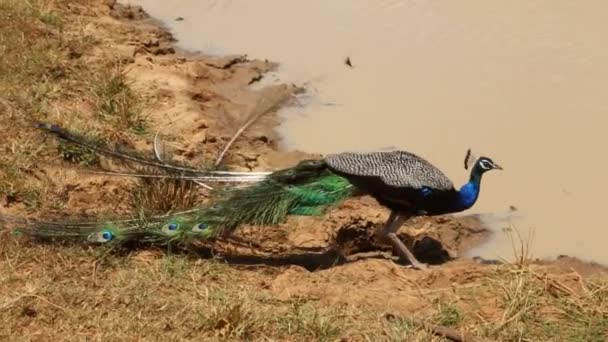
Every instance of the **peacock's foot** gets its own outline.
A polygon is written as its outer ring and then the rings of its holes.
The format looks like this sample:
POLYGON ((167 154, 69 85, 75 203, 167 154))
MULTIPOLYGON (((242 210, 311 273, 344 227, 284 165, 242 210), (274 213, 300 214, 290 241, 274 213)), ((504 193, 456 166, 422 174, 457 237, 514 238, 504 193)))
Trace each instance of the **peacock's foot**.
POLYGON ((459 256, 458 250, 457 252, 456 250, 449 248, 445 248, 446 253, 447 253, 449 258, 452 259, 457 259, 459 256))
POLYGON ((391 232, 391 233, 386 234, 386 237, 392 242, 394 250, 399 256, 402 262, 405 264, 409 263, 412 268, 419 270, 423 270, 428 268, 428 265, 421 262, 417 260, 417 259, 414 255, 406 246, 397 236, 396 234, 391 232))
POLYGON ((410 259, 410 265, 413 269, 420 270, 425 270, 429 268, 429 266, 428 264, 417 261, 413 262, 410 259))

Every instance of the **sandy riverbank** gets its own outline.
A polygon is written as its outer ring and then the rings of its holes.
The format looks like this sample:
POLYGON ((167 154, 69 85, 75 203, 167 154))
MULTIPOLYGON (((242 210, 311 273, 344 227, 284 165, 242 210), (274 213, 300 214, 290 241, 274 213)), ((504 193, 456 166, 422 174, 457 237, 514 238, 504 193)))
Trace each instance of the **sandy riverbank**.
MULTIPOLYGON (((36 244, 4 234, 0 265, 0 336, 23 336, 43 340, 100 338, 170 340, 214 338, 233 340, 432 340, 432 334, 407 319, 413 317, 489 339, 563 340, 564 335, 586 341, 603 340, 608 327, 607 274, 604 268, 565 257, 553 262, 524 261, 513 265, 488 265, 469 258, 448 259, 446 250, 463 252, 478 244, 488 235, 476 217, 419 219, 401 232, 422 259, 438 264, 426 272, 413 271, 385 257, 352 257, 356 254, 391 250, 373 238, 374 229, 386 219, 387 212, 370 199, 348 201, 323 218, 294 218, 277 227, 244 227, 231 239, 219 241, 200 255, 153 250, 133 250, 125 255, 108 253, 96 248, 36 244)), ((0 101, 3 117, 2 182, 2 215, 37 217, 96 215, 109 211, 124 213, 134 210, 132 194, 140 186, 129 180, 88 174, 82 170, 108 160, 87 160, 81 152, 65 150, 29 124, 37 119, 52 122, 135 148, 151 151, 152 138, 159 128, 169 156, 192 165, 203 165, 214 159, 239 126, 258 113, 268 112, 244 133, 227 154, 226 166, 235 170, 267 170, 289 166, 309 155, 277 150, 276 107, 293 104, 293 95, 301 90, 298 85, 279 85, 256 90, 249 87, 275 67, 274 63, 237 56, 214 58, 177 51, 172 37, 140 9, 102 1, 59 1, 52 3, 34 3, 31 8, 4 1, 0 7, 3 16, 15 20, 3 23, 5 32, 22 32, 31 40, 32 59, 43 65, 31 73, 13 72, 20 80, 3 75, 2 82, 10 95, 0 101), (52 55, 41 58, 35 50, 44 48, 52 55)), ((9 39, 5 62, 11 60, 9 39)))

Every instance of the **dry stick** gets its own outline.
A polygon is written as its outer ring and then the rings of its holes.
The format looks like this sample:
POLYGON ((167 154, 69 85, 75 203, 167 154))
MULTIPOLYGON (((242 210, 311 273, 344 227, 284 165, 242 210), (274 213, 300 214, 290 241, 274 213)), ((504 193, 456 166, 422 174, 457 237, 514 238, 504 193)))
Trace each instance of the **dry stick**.
POLYGON ((154 139, 153 148, 155 155, 156 159, 160 162, 163 162, 164 164, 164 160, 162 158, 162 153, 160 150, 161 148, 159 140, 159 135, 162 128, 163 127, 160 127, 155 134, 154 139))
POLYGON ((3 304, 0 308, 3 310, 9 307, 24 298, 35 298, 40 300, 68 314, 71 313, 67 309, 54 303, 39 295, 33 294, 23 294, 12 300, 3 304))
POLYGON ((430 324, 424 322, 416 319, 410 319, 413 323, 421 326, 425 329, 428 330, 434 334, 444 337, 452 341, 459 342, 476 342, 480 341, 480 340, 464 332, 448 327, 430 324))
MULTIPOLYGON (((220 153, 215 163, 215 167, 220 165, 225 155, 231 146, 240 136, 250 126, 263 116, 268 113, 276 109, 286 101, 287 97, 286 95, 283 95, 271 106, 264 110, 254 114, 238 129, 225 146, 220 153)), ((265 99, 263 97, 262 99, 255 108, 259 108, 261 103, 263 103, 265 99)))
MULTIPOLYGON (((456 342, 480 342, 481 340, 466 333, 455 329, 443 326, 431 324, 425 322, 414 318, 409 319, 413 324, 418 325, 434 334, 456 342)), ((392 314, 388 314, 384 316, 399 317, 392 314)))
POLYGON ((352 262, 357 261, 361 259, 365 259, 376 258, 381 257, 388 260, 394 260, 398 259, 397 257, 393 257, 389 252, 378 251, 375 251, 371 252, 361 252, 345 256, 345 259, 350 262, 352 262))
POLYGON ((97 281, 97 272, 99 264, 100 261, 104 261, 111 249, 108 249, 98 258, 93 262, 93 272, 92 276, 93 280, 93 286, 96 287, 98 286, 97 281))

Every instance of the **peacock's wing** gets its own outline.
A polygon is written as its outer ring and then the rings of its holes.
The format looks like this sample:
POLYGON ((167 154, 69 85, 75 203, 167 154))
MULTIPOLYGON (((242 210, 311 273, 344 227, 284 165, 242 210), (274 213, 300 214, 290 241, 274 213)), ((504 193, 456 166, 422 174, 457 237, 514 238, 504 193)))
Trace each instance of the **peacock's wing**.
MULTIPOLYGON (((386 186, 387 190, 396 188, 403 189, 428 189, 442 191, 449 191, 454 189, 453 183, 437 168, 429 162, 422 158, 414 154, 403 151, 391 151, 391 152, 349 153, 344 153, 328 155, 325 160, 330 169, 346 177, 353 176, 360 178, 370 178, 375 181, 374 183, 386 186)), ((365 182, 357 182, 359 187, 365 182)))

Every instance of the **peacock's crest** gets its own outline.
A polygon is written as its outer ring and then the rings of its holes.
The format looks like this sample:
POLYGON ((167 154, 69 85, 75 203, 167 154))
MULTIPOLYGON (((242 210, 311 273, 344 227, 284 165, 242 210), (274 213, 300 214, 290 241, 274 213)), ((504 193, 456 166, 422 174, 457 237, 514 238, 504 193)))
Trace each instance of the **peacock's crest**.
POLYGON ((478 157, 474 154, 472 153, 471 149, 468 149, 465 156, 464 162, 464 166, 465 170, 471 169, 478 159, 478 157))

